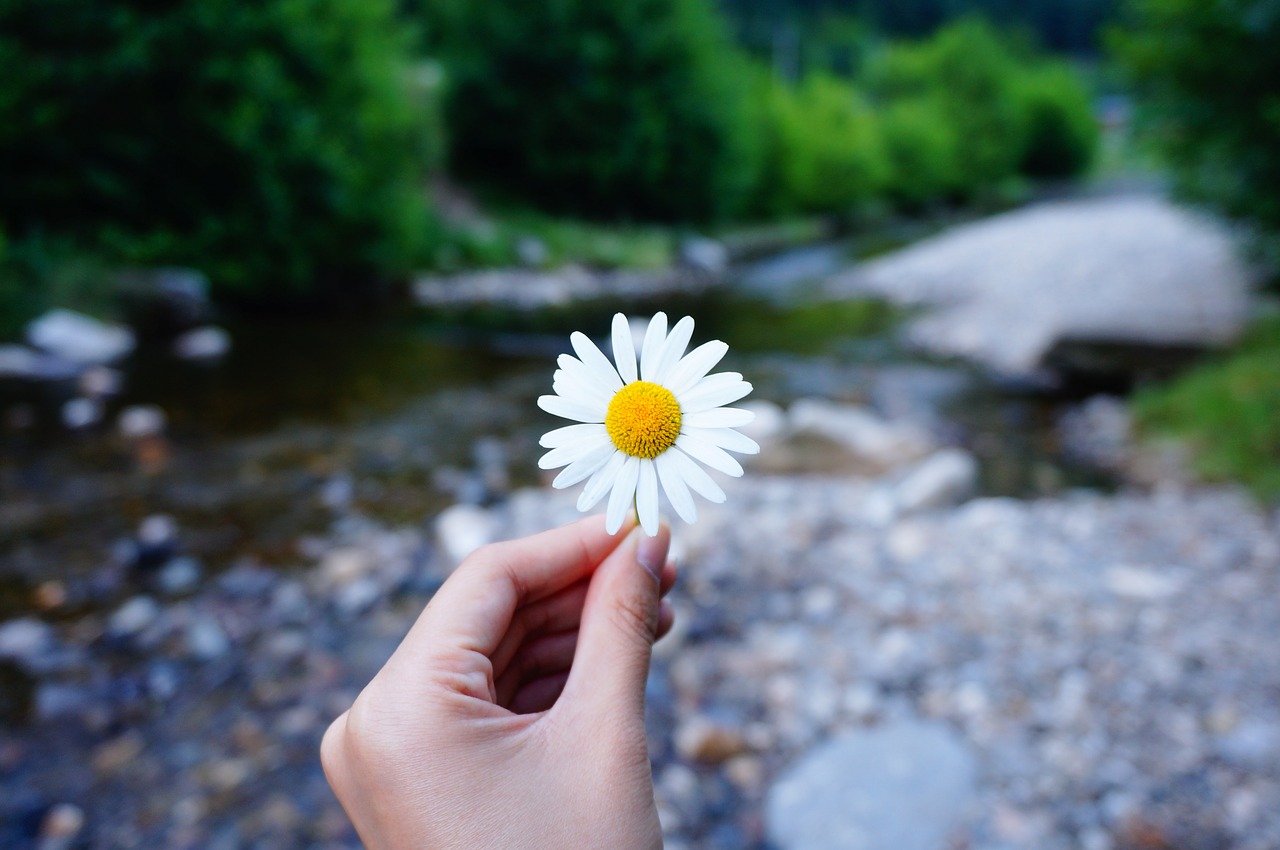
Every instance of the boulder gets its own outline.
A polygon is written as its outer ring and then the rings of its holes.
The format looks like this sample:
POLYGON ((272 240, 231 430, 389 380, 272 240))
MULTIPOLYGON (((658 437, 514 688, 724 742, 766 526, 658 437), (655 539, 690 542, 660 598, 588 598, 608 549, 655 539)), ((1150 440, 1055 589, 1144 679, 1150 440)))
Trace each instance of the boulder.
POLYGON ((225 329, 215 326, 205 326, 190 330, 180 335, 174 340, 172 349, 175 355, 183 359, 196 360, 212 360, 222 357, 231 349, 231 336, 225 329))
POLYGON ((931 455, 911 468, 894 486, 894 498, 899 512, 907 513, 941 507, 957 503, 973 493, 978 482, 978 464, 976 458, 968 452, 957 448, 945 448, 931 455))
POLYGON ((975 791, 975 759, 965 744, 943 725, 916 721, 900 721, 888 725, 857 732, 820 744, 782 775, 768 791, 765 808, 767 833, 774 847, 787 850, 946 850, 949 832, 957 825, 975 791))
POLYGON ((820 399, 802 399, 795 402, 788 411, 791 429, 796 433, 817 435, 840 445, 871 466, 884 470, 919 459, 931 451, 935 445, 931 436, 925 429, 911 422, 885 420, 861 406, 838 403, 820 399))
POLYGON ((680 264, 693 270, 710 274, 723 274, 729 266, 729 253, 725 245, 715 240, 699 236, 690 236, 681 241, 677 252, 680 264))

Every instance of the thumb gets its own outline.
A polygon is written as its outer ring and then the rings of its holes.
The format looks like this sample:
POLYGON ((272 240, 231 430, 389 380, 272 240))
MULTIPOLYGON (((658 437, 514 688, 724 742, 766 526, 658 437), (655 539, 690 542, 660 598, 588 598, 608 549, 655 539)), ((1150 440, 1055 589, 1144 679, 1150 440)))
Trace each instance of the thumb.
POLYGON ((591 580, 580 624, 578 645, 561 703, 582 708, 596 716, 602 712, 630 714, 642 723, 646 680, 659 619, 660 577, 666 561, 670 540, 670 529, 664 522, 655 537, 648 537, 639 526, 600 564, 591 580))

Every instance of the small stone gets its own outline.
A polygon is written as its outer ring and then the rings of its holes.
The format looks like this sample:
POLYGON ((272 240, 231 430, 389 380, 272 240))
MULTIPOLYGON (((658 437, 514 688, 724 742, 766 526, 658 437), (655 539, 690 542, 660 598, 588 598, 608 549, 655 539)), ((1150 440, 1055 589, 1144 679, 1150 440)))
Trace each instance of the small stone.
POLYGON ((316 577, 321 586, 327 588, 336 588, 344 586, 365 577, 376 568, 376 560, 374 554, 364 549, 353 547, 339 547, 326 553, 317 568, 316 577))
POLYGON ((192 360, 210 360, 222 357, 231 349, 231 336, 225 329, 214 326, 205 326, 188 331, 177 337, 173 343, 173 353, 180 358, 192 360))
POLYGON ((466 504, 458 504, 445 509, 436 520, 436 532, 442 548, 453 563, 458 563, 478 548, 493 541, 496 531, 493 520, 489 513, 482 508, 466 504))
POLYGON ((170 516, 162 514, 147 516, 139 526, 133 551, 133 566, 145 570, 155 569, 167 563, 178 553, 178 527, 176 521, 170 516))
POLYGON ((84 811, 74 804, 64 802, 52 806, 46 814, 41 824, 39 850, 63 850, 70 847, 83 830, 86 820, 84 811))
POLYGON ((196 589, 200 582, 202 575, 200 563, 194 557, 182 556, 171 559, 156 576, 156 586, 163 593, 170 596, 177 596, 189 593, 196 589))
POLYGON ((136 636, 155 622, 160 613, 160 607, 151 597, 143 595, 134 597, 121 605, 109 618, 107 628, 108 635, 119 638, 136 636))
POLYGON ((348 617, 352 617, 364 613, 380 600, 383 596, 383 590, 375 579, 366 576, 341 586, 334 595, 334 605, 340 613, 348 617))
POLYGON ((761 758, 753 754, 743 753, 732 757, 725 762, 722 769, 727 779, 736 787, 743 791, 750 793, 756 792, 763 787, 765 779, 765 767, 761 758))
POLYGON ((515 253, 520 264, 526 268, 533 269, 539 269, 545 266, 549 258, 549 253, 546 245, 540 238, 525 235, 517 239, 515 243, 515 253))
POLYGON ((745 751, 747 746, 741 731, 702 715, 696 715, 680 723, 674 737, 675 750, 685 760, 711 764, 719 764, 745 751))
POLYGON ((135 342, 132 332, 121 326, 109 325, 85 315, 62 309, 54 309, 35 320, 26 328, 27 342, 36 347, 77 363, 107 363, 123 357, 133 350, 135 342))
POLYGON ((103 405, 98 399, 82 397, 78 397, 65 402, 61 409, 61 418, 64 425, 71 430, 79 430, 87 428, 99 422, 103 414, 103 405))
POLYGON ((40 583, 34 590, 33 597, 38 608, 44 611, 50 611, 61 607, 67 603, 68 593, 65 583, 59 580, 52 579, 40 583))
POLYGON ((725 245, 715 240, 699 236, 691 236, 681 242, 678 249, 678 257, 681 264, 695 270, 712 274, 723 274, 728 268, 730 259, 728 250, 725 245))
POLYGON ((1107 570, 1105 580, 1107 587, 1116 595, 1138 600, 1158 600, 1172 595, 1180 589, 1181 581, 1174 576, 1142 567, 1127 565, 1120 565, 1107 570))
POLYGON ((92 766, 99 774, 110 774, 115 773, 138 757, 144 749, 144 740, 140 732, 130 731, 97 747, 92 755, 92 766))
POLYGON ((788 415, 792 431, 819 436, 844 447, 856 457, 871 466, 884 470, 921 458, 935 446, 929 433, 914 423, 885 420, 863 407, 833 402, 822 399, 800 399, 791 406, 788 415))
POLYGON ((55 633, 51 626, 35 618, 25 617, 0 624, 0 658, 14 661, 30 669, 42 666, 42 659, 56 649, 57 643, 55 633))
POLYGON ((123 387, 123 376, 120 371, 104 366, 99 365, 90 367, 79 377, 79 390, 87 396, 99 398, 118 395, 123 387))
POLYGON ((121 436, 131 441, 160 436, 166 431, 167 417, 162 409, 154 405, 133 405, 122 409, 117 418, 117 429, 121 436))
POLYGON ((899 509, 905 512, 921 511, 956 503, 970 495, 976 487, 978 476, 978 464, 973 455, 960 449, 948 448, 936 452, 909 470, 893 489, 899 509))
POLYGON ((217 621, 211 616, 202 614, 194 617, 186 628, 185 639, 187 650, 193 657, 205 661, 211 661, 223 657, 229 652, 231 645, 225 632, 217 621))

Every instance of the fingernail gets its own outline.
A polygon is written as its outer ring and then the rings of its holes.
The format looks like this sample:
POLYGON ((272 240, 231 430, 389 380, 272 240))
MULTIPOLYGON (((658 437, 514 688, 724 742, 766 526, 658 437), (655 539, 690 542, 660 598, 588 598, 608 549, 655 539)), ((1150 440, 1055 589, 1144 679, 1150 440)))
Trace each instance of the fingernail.
POLYGON ((661 531, 653 538, 643 533, 642 529, 637 529, 636 533, 640 534, 640 538, 636 553, 636 558, 639 564, 659 583, 662 569, 665 563, 670 537, 661 531))

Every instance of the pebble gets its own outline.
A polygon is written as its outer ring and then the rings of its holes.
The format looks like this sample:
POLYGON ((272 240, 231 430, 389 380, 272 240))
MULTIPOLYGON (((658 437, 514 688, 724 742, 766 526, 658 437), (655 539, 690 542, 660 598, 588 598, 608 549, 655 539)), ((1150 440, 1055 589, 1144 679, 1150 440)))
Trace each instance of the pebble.
POLYGON ((108 621, 107 632, 110 636, 119 638, 136 636, 154 623, 160 615, 161 609, 157 602, 149 596, 141 595, 128 600, 113 612, 108 621))
POLYGON ((132 332, 122 326, 106 324, 83 314, 63 309, 54 309, 34 320, 26 327, 26 336, 31 345, 71 361, 79 363, 107 363, 121 358, 133 350, 135 342, 132 332))
POLYGON ((190 360, 213 360, 225 356, 231 348, 231 336, 225 329, 214 326, 205 326, 190 330, 178 336, 173 343, 173 353, 178 357, 190 360))
POLYGON ((202 570, 199 560, 189 556, 181 556, 172 559, 161 568, 155 579, 156 587, 167 596, 181 596, 192 592, 199 586, 202 576, 202 570))
POLYGON ((496 527, 490 514, 482 508, 466 504, 458 504, 448 508, 440 514, 436 521, 436 532, 441 546, 451 561, 456 564, 477 549, 495 539, 496 527))
POLYGON ((736 728, 701 715, 695 715, 682 722, 675 732, 674 741, 676 752, 686 760, 709 764, 719 764, 746 751, 746 743, 741 731, 736 728))
POLYGON ((51 626, 35 618, 25 617, 0 624, 0 659, 12 660, 29 668, 41 667, 43 660, 57 645, 56 634, 51 626))
POLYGON ((95 398, 79 397, 67 401, 63 404, 60 413, 64 426, 71 430, 79 430, 88 428, 100 422, 104 411, 101 401, 95 398))
POLYGON ((153 405, 132 405, 122 409, 117 418, 117 429, 121 436, 130 440, 138 440, 161 436, 167 427, 167 416, 160 407, 153 405))
POLYGON ((185 636, 186 647, 190 655, 199 660, 211 661, 225 656, 231 650, 231 643, 221 625, 210 615, 196 615, 187 626, 185 636))

